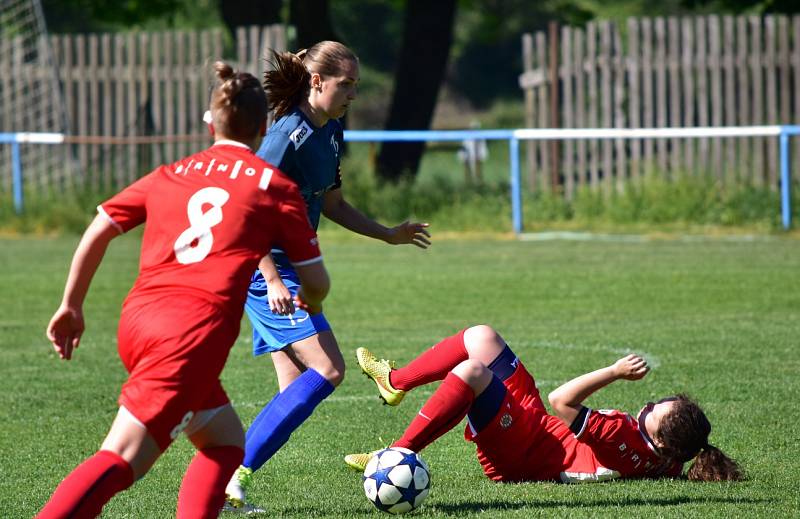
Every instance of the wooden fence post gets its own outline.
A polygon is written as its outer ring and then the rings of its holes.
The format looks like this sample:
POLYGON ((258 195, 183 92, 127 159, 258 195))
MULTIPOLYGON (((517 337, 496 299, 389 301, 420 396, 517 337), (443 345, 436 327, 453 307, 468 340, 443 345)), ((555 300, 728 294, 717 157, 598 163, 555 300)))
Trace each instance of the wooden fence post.
MULTIPOLYGON (((548 25, 549 63, 549 90, 550 112, 550 128, 559 128, 560 124, 559 111, 560 113, 559 80, 559 38, 558 23, 552 20, 548 25)), ((560 154, 559 155, 560 142, 554 139, 550 141, 551 175, 551 183, 550 188, 552 192, 557 193, 559 188, 559 180, 560 166, 559 162, 560 154)))

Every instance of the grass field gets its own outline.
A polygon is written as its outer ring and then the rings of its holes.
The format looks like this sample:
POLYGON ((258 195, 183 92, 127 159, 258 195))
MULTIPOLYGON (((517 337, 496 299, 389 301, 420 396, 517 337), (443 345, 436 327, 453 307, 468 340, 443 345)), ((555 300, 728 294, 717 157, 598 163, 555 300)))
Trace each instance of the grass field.
MULTIPOLYGON (((324 252, 335 285, 325 308, 351 368, 345 382, 257 475, 251 497, 274 517, 379 517, 363 495, 359 476, 346 470, 340 459, 344 453, 376 448, 398 436, 433 388, 425 386, 410 394, 399 408, 381 407, 371 383, 357 372, 352 352, 362 344, 403 363, 434 341, 470 324, 487 323, 496 327, 535 375, 544 393, 568 378, 614 361, 622 352, 637 351, 649 360, 654 370, 641 382, 618 382, 592 397, 588 404, 636 412, 644 401, 682 390, 698 398, 714 424, 711 441, 743 464, 749 479, 739 484, 701 484, 684 481, 621 481, 580 487, 546 483, 503 485, 486 481, 474 457, 474 446, 463 441, 461 426, 422 452, 432 470, 432 494, 416 517, 609 517, 783 517, 800 515, 800 409, 796 401, 800 392, 800 241, 778 238, 750 241, 670 240, 635 243, 593 242, 523 242, 486 239, 441 239, 428 251, 380 245, 369 240, 322 235, 324 252)), ((88 327, 76 358, 69 364, 56 359, 44 337, 44 327, 58 302, 76 237, 0 239, 0 517, 31 518, 66 473, 97 449, 115 413, 117 392, 125 376, 115 351, 115 330, 120 304, 136 273, 139 241, 134 235, 115 240, 96 278, 85 309, 88 327)), ((143 480, 108 503, 103 518, 174 518, 177 489, 192 451, 186 439, 180 439, 143 480)), ((269 360, 250 356, 249 327, 245 324, 222 378, 246 425, 277 388, 269 360)))

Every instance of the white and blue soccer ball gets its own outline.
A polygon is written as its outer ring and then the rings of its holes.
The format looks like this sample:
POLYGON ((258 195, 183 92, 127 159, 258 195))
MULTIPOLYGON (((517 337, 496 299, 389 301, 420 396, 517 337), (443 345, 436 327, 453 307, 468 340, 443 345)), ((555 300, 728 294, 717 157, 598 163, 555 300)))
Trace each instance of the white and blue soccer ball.
POLYGON ((430 476, 428 466, 418 454, 408 449, 397 447, 390 447, 377 452, 366 465, 363 476, 363 485, 366 496, 379 510, 393 514, 402 514, 413 510, 420 506, 427 497, 430 490, 430 476))

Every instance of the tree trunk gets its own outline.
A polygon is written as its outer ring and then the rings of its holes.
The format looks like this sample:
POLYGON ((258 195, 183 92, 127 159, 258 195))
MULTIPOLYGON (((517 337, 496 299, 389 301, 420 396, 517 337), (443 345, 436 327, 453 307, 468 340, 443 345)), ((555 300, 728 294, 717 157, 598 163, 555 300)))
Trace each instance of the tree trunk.
MULTIPOLYGON (((444 77, 452 39, 457 0, 408 0, 406 6, 403 41, 395 77, 395 87, 386 129, 395 130, 425 130, 430 128, 440 86, 444 77)), ((396 182, 405 175, 416 176, 425 143, 411 143, 389 142, 382 146, 378 159, 378 174, 382 179, 396 182)))
POLYGON ((289 17, 290 23, 296 27, 296 50, 308 48, 321 41, 327 40, 340 41, 333 27, 330 14, 329 0, 291 0, 289 17))
POLYGON ((281 11, 283 0, 262 0, 255 2, 244 0, 219 0, 218 3, 222 17, 232 36, 236 36, 236 28, 242 26, 258 25, 260 26, 281 23, 281 11))

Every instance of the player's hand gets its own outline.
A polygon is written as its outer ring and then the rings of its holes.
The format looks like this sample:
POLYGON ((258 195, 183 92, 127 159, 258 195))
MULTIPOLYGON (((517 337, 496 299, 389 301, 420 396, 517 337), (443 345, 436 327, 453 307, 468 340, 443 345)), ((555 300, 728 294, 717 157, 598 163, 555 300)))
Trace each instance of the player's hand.
POLYGON ((81 308, 75 308, 67 307, 62 305, 55 313, 48 324, 47 331, 47 337, 52 342, 54 349, 63 360, 70 360, 72 357, 73 350, 79 346, 80 339, 85 327, 81 308))
POLYGON ((429 223, 422 223, 406 221, 391 229, 387 242, 391 244, 412 244, 425 250, 431 243, 429 239, 431 235, 427 229, 429 223))
POLYGON ((648 373, 650 368, 642 357, 634 354, 630 354, 616 361, 613 366, 617 378, 628 380, 638 380, 643 378, 648 373))
POLYGON ((290 315, 295 312, 295 308, 292 295, 283 282, 279 279, 268 283, 268 301, 270 309, 274 314, 281 315, 290 315))

